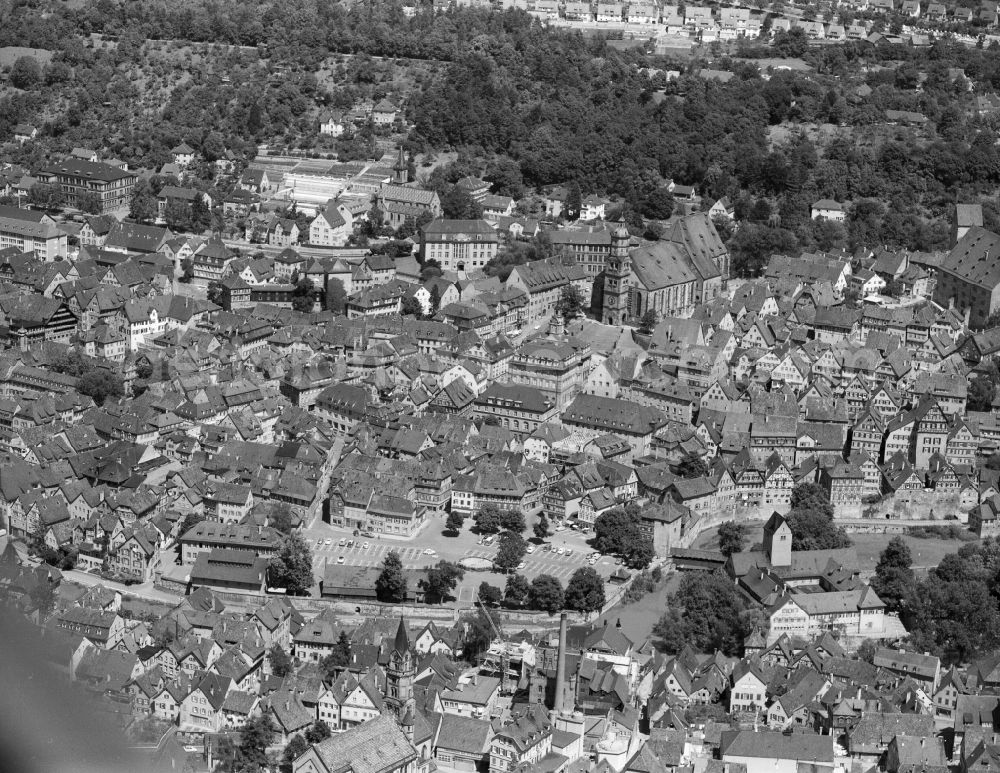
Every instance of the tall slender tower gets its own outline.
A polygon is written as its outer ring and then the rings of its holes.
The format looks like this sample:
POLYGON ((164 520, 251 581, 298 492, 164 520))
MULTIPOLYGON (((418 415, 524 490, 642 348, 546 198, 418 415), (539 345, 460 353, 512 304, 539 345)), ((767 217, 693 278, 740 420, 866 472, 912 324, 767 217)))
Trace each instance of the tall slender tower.
POLYGON ((416 665, 413 653, 411 650, 404 618, 401 616, 386 671, 386 692, 385 701, 387 709, 392 712, 411 741, 415 722, 415 707, 414 684, 416 673, 416 665))
POLYGON ((607 324, 620 326, 629 315, 629 282, 631 271, 629 250, 631 237, 622 218, 612 233, 609 255, 605 267, 603 289, 602 320, 607 324))
POLYGON ((408 183, 408 166, 402 145, 398 150, 398 154, 397 159, 393 167, 393 183, 402 185, 408 183))

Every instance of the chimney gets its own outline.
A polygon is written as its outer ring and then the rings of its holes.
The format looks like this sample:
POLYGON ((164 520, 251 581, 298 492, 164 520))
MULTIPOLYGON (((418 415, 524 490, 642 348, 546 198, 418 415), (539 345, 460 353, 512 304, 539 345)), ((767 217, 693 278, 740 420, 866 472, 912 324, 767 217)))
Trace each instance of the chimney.
POLYGON ((565 702, 566 670, 567 626, 567 615, 564 610, 560 616, 559 640, 558 649, 556 675, 556 683, 554 705, 554 711, 558 714, 563 714, 566 710, 565 702))

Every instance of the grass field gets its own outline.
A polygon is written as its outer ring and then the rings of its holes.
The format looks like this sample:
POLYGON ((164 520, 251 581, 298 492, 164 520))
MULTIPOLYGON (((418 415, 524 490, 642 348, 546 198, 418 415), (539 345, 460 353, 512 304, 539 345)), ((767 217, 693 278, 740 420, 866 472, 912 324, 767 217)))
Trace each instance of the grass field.
POLYGON ((52 52, 44 49, 40 49, 15 46, 0 47, 0 68, 10 68, 16 60, 23 56, 30 56, 35 58, 43 66, 47 65, 52 57, 52 52))
MULTIPOLYGON (((914 568, 927 569, 936 566, 946 554, 955 552, 968 542, 962 540, 933 538, 919 538, 908 535, 901 535, 909 546, 913 557, 914 568)), ((882 534, 849 534, 857 552, 861 571, 874 570, 880 554, 894 535, 882 534)), ((717 538, 717 529, 711 529, 700 535, 692 547, 703 550, 714 550, 718 549, 717 538)), ((762 525, 754 525, 747 530, 747 550, 762 541, 763 533, 762 525)))

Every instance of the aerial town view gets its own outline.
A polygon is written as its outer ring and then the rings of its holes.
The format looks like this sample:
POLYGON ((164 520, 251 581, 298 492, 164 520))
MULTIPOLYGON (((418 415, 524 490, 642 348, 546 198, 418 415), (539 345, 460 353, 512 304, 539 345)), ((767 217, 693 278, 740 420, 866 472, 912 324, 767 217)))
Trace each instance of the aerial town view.
POLYGON ((0 0, 0 772, 53 773, 1000 773, 1000 4, 994 0, 726 0, 699 5, 633 0, 0 0))

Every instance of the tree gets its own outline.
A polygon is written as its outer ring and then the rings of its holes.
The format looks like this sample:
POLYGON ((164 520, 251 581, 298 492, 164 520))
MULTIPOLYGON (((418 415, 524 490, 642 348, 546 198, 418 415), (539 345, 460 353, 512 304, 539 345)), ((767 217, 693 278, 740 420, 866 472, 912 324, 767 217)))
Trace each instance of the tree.
POLYGON ((480 219, 483 213, 481 205, 473 198, 469 192, 457 185, 452 185, 440 198, 442 212, 445 219, 480 219))
POLYGON ((833 518, 833 509, 826 491, 820 484, 812 482, 803 482, 793 488, 790 504, 791 510, 801 510, 821 513, 829 519, 833 518))
POLYGON ((216 280, 211 280, 206 291, 206 296, 209 301, 214 304, 221 307, 223 306, 224 293, 224 289, 221 283, 216 280))
POLYGON ((542 574, 534 578, 531 583, 528 595, 528 606, 533 609, 549 612, 551 614, 562 609, 564 597, 563 589, 558 579, 550 575, 542 574))
POLYGON ((596 518, 594 526, 595 535, 594 547, 602 553, 617 555, 622 553, 625 548, 638 532, 639 519, 637 513, 619 507, 607 511, 596 518))
POLYGON ((268 660, 273 674, 278 677, 284 677, 293 672, 293 662, 291 657, 285 651, 280 644, 276 642, 268 652, 268 660))
POLYGON ((502 529, 520 534, 526 529, 526 522, 523 513, 519 510, 511 508, 501 511, 500 516, 500 525, 502 529))
POLYGON ((333 278, 328 281, 326 297, 326 309, 338 315, 344 314, 346 304, 347 296, 342 280, 333 278))
POLYGON ((622 553, 622 557, 625 565, 631 569, 642 570, 646 568, 652 561, 655 555, 652 542, 650 538, 644 536, 640 533, 635 533, 626 544, 625 548, 622 553))
POLYGON ((791 510, 786 519, 793 534, 792 551, 809 550, 834 549, 851 546, 850 540, 842 528, 836 526, 831 519, 819 512, 799 510, 791 510))
POLYGON ((582 207, 582 197, 580 185, 576 181, 572 181, 567 189, 566 206, 566 218, 569 220, 578 220, 582 207))
POLYGON ((511 606, 518 607, 523 606, 527 601, 530 590, 530 586, 527 579, 522 574, 511 574, 508 577, 504 593, 504 599, 507 604, 511 606))
POLYGON ((178 534, 182 536, 184 535, 198 524, 205 520, 203 516, 198 513, 192 511, 187 513, 185 516, 178 534))
POLYGON ((501 589, 484 581, 478 588, 478 597, 480 602, 488 606, 498 606, 503 599, 503 593, 501 589))
POLYGON ((290 595, 308 595, 313 584, 312 557, 310 548, 300 533, 292 533, 285 536, 277 553, 270 561, 268 567, 269 582, 274 587, 285 588, 290 595))
POLYGON ((864 639, 858 647, 857 654, 858 659, 870 664, 873 663, 875 654, 879 643, 871 639, 864 639))
POLYGON ((992 411, 992 406, 996 393, 996 387, 993 381, 982 375, 977 375, 970 383, 968 389, 967 410, 971 411, 988 412, 992 411))
POLYGON ((301 277, 295 285, 292 297, 292 308, 296 311, 304 313, 312 312, 314 305, 314 286, 312 280, 307 277, 301 277))
POLYGON ((124 385, 120 376, 103 369, 94 369, 82 375, 77 382, 77 391, 92 398, 96 404, 101 405, 109 398, 117 398, 124 395, 124 385))
POLYGON ((659 314, 653 309, 649 309, 640 317, 639 324, 639 328, 641 332, 647 334, 647 335, 652 333, 659 321, 659 314))
POLYGON ((31 56, 26 55, 18 58, 11 67, 9 78, 9 82, 13 87, 24 90, 30 89, 39 83, 42 79, 42 72, 38 60, 31 56))
POLYGON ((210 131, 202 141, 201 150, 202 155, 207 162, 212 163, 223 158, 226 151, 225 142, 221 134, 215 131, 210 131))
POLYGON ((727 558, 743 550, 745 546, 746 530, 744 525, 731 521, 727 521, 720 525, 718 533, 719 547, 721 553, 727 558))
POLYGON ((419 300, 414 295, 406 295, 402 298, 401 309, 401 314, 405 316, 421 316, 423 313, 423 308, 419 300))
POLYGON ((439 287, 436 284, 431 287, 429 301, 429 315, 432 316, 438 312, 440 307, 441 295, 439 287))
POLYGON ((706 476, 709 472, 708 466, 704 459, 700 455, 689 452, 681 460, 677 466, 677 474, 681 477, 687 479, 697 478, 706 476))
POLYGON ((330 653, 321 660, 320 669, 325 681, 331 681, 344 669, 349 665, 351 657, 351 641, 346 631, 342 630, 330 653))
POLYGON ((63 206, 65 202, 65 197, 61 190, 58 186, 41 183, 35 183, 30 187, 28 195, 28 200, 34 207, 44 209, 57 209, 63 206))
POLYGON ((494 534, 500 531, 500 523, 501 513, 499 508, 495 504, 489 503, 485 503, 475 515, 474 518, 477 530, 481 534, 494 534))
POLYGON ((660 220, 664 220, 670 217, 674 210, 675 204, 673 195, 669 189, 665 186, 661 186, 652 190, 643 201, 641 209, 643 215, 649 218, 660 220))
POLYGON ((237 759, 233 769, 240 771, 264 771, 271 765, 267 753, 267 749, 273 742, 276 732, 270 713, 264 713, 249 719, 244 726, 240 734, 240 744, 237 750, 237 759))
POLYGON ((758 621, 750 616, 744 599, 736 587, 722 571, 685 573, 676 591, 670 597, 668 610, 660 619, 653 631, 661 648, 672 654, 679 652, 688 644, 698 652, 711 652, 719 650, 728 655, 737 655, 742 651, 743 641, 758 621))
POLYGON ((567 584, 564 595, 564 605, 566 609, 589 613, 600 610, 605 602, 605 591, 604 582, 596 570, 591 567, 581 567, 574 572, 567 584))
POLYGON ((454 510, 448 514, 445 524, 445 529, 456 534, 462 529, 464 523, 465 517, 463 514, 454 510))
POLYGON ((51 613, 55 608, 56 602, 56 596, 54 586, 45 580, 34 585, 30 590, 28 594, 30 600, 41 617, 45 617, 51 613))
POLYGON ((130 218, 141 223, 147 223, 153 221, 157 215, 157 202, 147 178, 139 178, 135 186, 129 212, 130 218))
POLYGON ((524 186, 523 177, 519 165, 511 159, 506 157, 500 157, 488 165, 484 176, 491 184, 492 192, 497 195, 508 196, 514 199, 520 199, 524 193, 524 186))
POLYGON ((479 609, 473 614, 463 615, 460 619, 464 632, 462 643, 462 655, 466 662, 474 664, 478 662, 479 656, 489 648, 493 638, 493 626, 484 609, 479 609))
POLYGON ((458 564, 442 560, 434 566, 425 568, 426 577, 419 581, 420 586, 424 589, 426 602, 433 604, 440 604, 451 598, 451 593, 464 576, 464 569, 458 564))
POLYGON ((509 531, 504 531, 499 538, 497 554, 493 562, 503 571, 509 571, 517 567, 526 553, 526 544, 520 534, 509 531))
POLYGON ((83 212, 89 214, 100 214, 102 207, 102 203, 100 198, 96 193, 90 192, 84 192, 77 196, 77 208, 83 212))
POLYGON ((382 570, 376 580, 376 593, 378 600, 391 603, 401 603, 406 597, 406 580, 403 573, 402 564, 399 554, 396 550, 390 550, 383 561, 382 570))
POLYGON ((287 502, 282 502, 275 505, 268 515, 268 525, 272 527, 283 534, 287 535, 292 532, 293 524, 293 516, 291 507, 287 502))
POLYGON ((536 538, 543 540, 551 534, 549 521, 545 513, 543 511, 539 517, 538 521, 533 525, 533 531, 536 538))
POLYGON ((582 310, 584 303, 581 292, 577 286, 573 284, 567 284, 562 289, 559 300, 556 305, 556 312, 562 315, 565 321, 569 322, 582 310))
POLYGON ((305 731, 305 740, 310 744, 315 744, 331 737, 332 733, 325 720, 317 719, 312 726, 305 731))
POLYGON ((887 606, 887 610, 901 614, 911 599, 916 581, 912 566, 912 556, 908 545, 900 536, 894 536, 881 554, 870 584, 873 589, 887 606))

